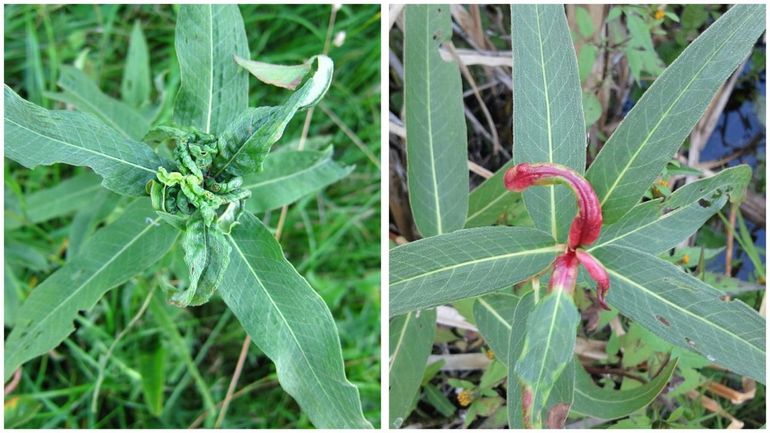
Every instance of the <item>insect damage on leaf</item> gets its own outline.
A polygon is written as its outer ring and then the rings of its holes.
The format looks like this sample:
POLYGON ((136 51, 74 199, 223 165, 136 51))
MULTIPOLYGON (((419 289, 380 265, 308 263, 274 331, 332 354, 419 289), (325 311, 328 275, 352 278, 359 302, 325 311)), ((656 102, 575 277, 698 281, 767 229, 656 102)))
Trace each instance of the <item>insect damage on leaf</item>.
POLYGON ((193 129, 180 129, 164 126, 153 129, 147 137, 152 140, 175 139, 174 158, 177 170, 171 172, 160 166, 155 179, 149 181, 146 187, 154 208, 166 222, 184 231, 182 246, 185 253, 184 258, 189 270, 189 284, 186 289, 172 293, 170 302, 181 307, 200 305, 208 301, 221 282, 228 264, 231 248, 224 236, 236 222, 245 201, 251 194, 250 190, 242 189, 243 179, 229 171, 215 176, 210 170, 213 162, 219 153, 219 141, 215 136, 193 129))

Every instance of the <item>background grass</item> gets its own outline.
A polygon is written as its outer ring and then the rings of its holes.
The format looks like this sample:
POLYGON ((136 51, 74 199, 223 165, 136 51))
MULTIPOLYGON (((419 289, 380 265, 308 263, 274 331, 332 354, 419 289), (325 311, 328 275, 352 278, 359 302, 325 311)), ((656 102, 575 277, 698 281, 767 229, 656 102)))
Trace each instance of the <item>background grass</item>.
MULTIPOLYGON (((217 413, 205 413, 206 400, 215 405, 223 400, 246 334, 218 296, 202 307, 181 309, 165 304, 161 282, 175 278, 182 256, 176 248, 157 266, 107 294, 91 311, 83 312, 76 323, 77 331, 51 353, 24 364, 17 388, 5 397, 5 427, 37 428, 183 428, 193 425, 212 426, 217 413), (142 393, 142 381, 149 382, 157 376, 164 400, 156 416, 142 393), (96 413, 90 410, 102 359, 114 343, 115 347, 105 367, 96 413), (116 344, 116 339, 145 305, 148 309, 116 344)), ((329 304, 339 329, 348 378, 360 389, 366 418, 379 427, 380 411, 380 303, 379 168, 371 158, 379 162, 380 100, 380 10, 378 5, 344 6, 338 12, 331 37, 345 31, 344 44, 329 47, 336 71, 332 87, 312 116, 306 148, 320 148, 333 142, 337 161, 357 167, 350 177, 289 207, 281 240, 287 257, 329 304)), ((173 45, 177 6, 129 5, 89 5, 53 6, 16 5, 5 7, 5 82, 22 96, 49 108, 65 108, 46 97, 46 92, 56 92, 60 66, 74 63, 87 72, 107 94, 118 97, 130 32, 134 21, 141 21, 150 50, 152 73, 156 83, 152 99, 164 105, 162 119, 169 119, 179 78, 173 45)), ((272 6, 242 5, 241 9, 253 58, 271 62, 299 62, 323 50, 332 7, 325 5, 272 6)), ((72 215, 6 232, 6 336, 14 308, 40 281, 65 262, 72 215)), ((223 428, 312 427, 295 402, 278 385, 273 364, 252 344, 223 428)), ((27 194, 51 187, 83 170, 62 165, 27 170, 5 159, 5 209, 23 208, 27 194)), ((267 105, 283 102, 289 92, 262 85, 251 79, 250 106, 267 105)), ((297 146, 306 113, 299 113, 275 148, 297 146)), ((265 213, 262 220, 274 228, 281 210, 265 213)))

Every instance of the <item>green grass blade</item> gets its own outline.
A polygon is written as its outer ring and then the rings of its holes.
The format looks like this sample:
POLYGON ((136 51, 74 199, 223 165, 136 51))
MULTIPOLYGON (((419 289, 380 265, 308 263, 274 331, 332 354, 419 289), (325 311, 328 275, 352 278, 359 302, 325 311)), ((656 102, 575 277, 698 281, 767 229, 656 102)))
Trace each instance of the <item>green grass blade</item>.
POLYGON ((388 425, 392 428, 399 428, 414 408, 414 404, 419 390, 436 331, 436 309, 428 309, 394 317, 390 320, 389 329, 389 418, 388 425))
POLYGON ((140 21, 136 20, 134 24, 130 38, 128 52, 124 72, 121 83, 121 98, 131 107, 138 108, 149 102, 152 84, 149 60, 149 53, 146 40, 144 35, 140 21))
POLYGON ((766 353, 765 344, 765 319, 741 301, 735 300, 723 300, 724 293, 685 273, 677 267, 653 256, 627 247, 607 246, 597 250, 593 253, 605 266, 610 276, 611 286, 607 300, 608 304, 616 308, 624 315, 638 322, 657 335, 675 345, 699 353, 711 361, 739 374, 749 376, 765 384, 766 353))
POLYGON ((701 117, 717 90, 736 68, 749 54, 753 46, 764 30, 765 5, 759 4, 735 5, 707 29, 683 52, 649 88, 606 143, 589 169, 586 176, 594 188, 602 206, 604 221, 609 224, 616 221, 634 207, 701 117))
POLYGON ((176 28, 176 49, 181 77, 181 85, 176 98, 173 117, 175 122, 181 126, 192 126, 209 133, 218 134, 240 113, 248 106, 248 73, 237 65, 233 59, 234 54, 249 59, 248 44, 242 18, 237 5, 227 5, 199 4, 197 5, 182 5, 179 10, 176 28))
MULTIPOLYGON (((579 77, 576 57, 563 5, 512 5, 511 10, 511 32, 513 51, 513 75, 514 127, 513 160, 517 163, 526 162, 535 163, 546 162, 563 164, 582 174, 585 168, 586 139, 579 77)), ((564 241, 571 221, 576 211, 574 194, 567 187, 549 186, 544 188, 531 188, 523 193, 524 201, 536 227, 550 233, 557 240, 564 241)))
POLYGON ((141 140, 149 129, 150 125, 146 118, 126 103, 102 93, 95 83, 82 71, 74 67, 65 65, 61 69, 61 76, 59 80, 59 86, 65 91, 60 94, 47 94, 53 99, 74 105, 78 110, 94 114, 106 124, 130 139, 141 140))
POLYGON ((407 177, 410 203, 416 226, 424 238, 454 231, 464 226, 468 207, 467 139, 462 97, 462 84, 457 63, 444 61, 439 52, 439 48, 445 41, 451 41, 452 30, 450 9, 449 5, 407 5, 405 11, 405 34, 404 61, 405 79, 404 100, 406 116, 407 144, 407 177))
POLYGON ((331 147, 323 151, 295 151, 275 153, 266 159, 263 171, 247 175, 244 180, 243 188, 253 191, 247 202, 247 208, 253 212, 263 211, 277 208, 290 204, 311 193, 318 191, 350 174, 355 167, 346 167, 337 163, 332 158, 333 150, 331 147))
POLYGON ((37 287, 21 307, 16 325, 6 341, 5 376, 6 381, 21 364, 54 348, 74 330, 73 321, 81 310, 89 310, 109 290, 123 283, 139 272, 153 264, 167 252, 179 233, 166 224, 161 224, 149 204, 149 200, 138 200, 128 207, 121 218, 98 232, 83 248, 83 254, 62 267, 37 287))
POLYGON ((29 168, 61 162, 72 165, 91 167, 103 178, 103 186, 120 194, 138 196, 145 195, 145 183, 155 177, 156 169, 164 163, 148 146, 140 142, 128 139, 90 114, 77 112, 49 111, 24 100, 6 85, 4 90, 5 100, 5 115, 4 150, 7 157, 29 168))
POLYGON ((38 224, 52 219, 70 214, 80 209, 88 209, 95 194, 102 190, 98 176, 92 173, 85 173, 63 181, 50 188, 38 191, 26 197, 21 215, 8 209, 5 215, 5 230, 12 230, 28 224, 38 224))
POLYGON ((536 274, 548 266, 562 247, 556 245, 549 235, 537 229, 498 226, 460 230, 449 234, 424 239, 394 248, 390 253, 390 312, 391 316, 485 294, 512 285, 536 274))
POLYGON ((337 329, 328 307, 322 299, 284 257, 280 247, 268 229, 255 217, 247 212, 240 217, 239 222, 227 236, 232 246, 230 264, 220 291, 223 298, 257 346, 275 363, 280 384, 298 403, 317 428, 371 428, 371 424, 363 417, 359 392, 346 378, 337 329))

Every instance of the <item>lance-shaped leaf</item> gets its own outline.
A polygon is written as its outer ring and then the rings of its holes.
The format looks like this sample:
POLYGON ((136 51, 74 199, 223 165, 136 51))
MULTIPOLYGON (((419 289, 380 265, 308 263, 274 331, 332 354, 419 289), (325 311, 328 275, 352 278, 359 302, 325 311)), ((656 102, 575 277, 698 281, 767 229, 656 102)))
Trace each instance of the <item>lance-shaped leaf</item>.
POLYGON ((307 62, 297 65, 287 65, 273 64, 257 61, 249 60, 236 56, 235 61, 255 77, 265 83, 292 90, 296 89, 305 77, 311 70, 314 58, 309 59, 307 62))
MULTIPOLYGON (((492 348, 495 355, 507 368, 511 368, 508 362, 509 357, 517 360, 523 346, 527 319, 534 306, 534 299, 532 291, 520 298, 509 294, 491 294, 478 298, 474 306, 474 317, 481 333, 485 340, 492 348)), ((574 383, 574 370, 568 365, 554 386, 547 404, 540 414, 547 426, 552 425, 558 426, 562 424, 572 402, 572 395, 574 383)), ((509 373, 508 379, 507 400, 509 427, 513 429, 524 428, 521 400, 521 385, 516 374, 509 373)))
POLYGON ((308 194, 318 191, 348 175, 356 167, 352 166, 343 166, 332 159, 333 149, 330 147, 323 151, 290 151, 273 153, 265 160, 264 167, 262 171, 245 176, 243 188, 252 191, 251 197, 247 201, 247 208, 253 212, 268 210, 290 204, 308 194))
POLYGON ((624 417, 650 404, 664 389, 672 377, 677 364, 677 359, 669 361, 662 369, 655 378, 645 384, 635 388, 626 390, 618 390, 598 387, 593 381, 588 373, 579 365, 578 361, 574 361, 576 373, 573 410, 576 413, 600 419, 610 420, 624 417))
POLYGON ((604 219, 607 224, 615 222, 635 205, 678 148, 702 115, 719 87, 748 55, 764 29, 765 5, 761 4, 735 5, 707 29, 683 52, 649 88, 615 131, 587 172, 587 178, 594 187, 602 206, 604 219))
POLYGON ((127 104, 133 107, 138 108, 149 102, 152 84, 151 77, 151 72, 149 62, 149 54, 147 44, 140 22, 137 20, 134 24, 130 38, 125 68, 121 83, 121 97, 127 104))
POLYGON ((63 93, 47 94, 50 98, 74 105, 78 110, 93 114, 125 137, 140 141, 149 129, 149 123, 147 119, 129 105, 102 92, 92 80, 82 71, 72 66, 64 65, 62 69, 58 84, 63 89, 63 93))
POLYGON ((415 223, 423 237, 427 237, 454 231, 464 226, 468 207, 467 139, 462 97, 462 87, 458 65, 454 62, 444 60, 439 53, 440 46, 451 39, 452 34, 450 6, 446 5, 408 5, 405 10, 404 25, 404 97, 407 143, 407 177, 410 203, 415 223))
POLYGON ((271 147, 282 135, 285 128, 297 111, 311 107, 318 103, 330 86, 334 69, 332 60, 326 56, 316 56, 317 68, 312 77, 298 90, 291 95, 285 104, 275 107, 267 107, 249 108, 241 112, 234 121, 227 126, 220 139, 220 151, 213 165, 213 170, 216 176, 228 169, 237 169, 243 174, 261 170, 263 162, 269 152, 271 147))
POLYGON ((131 204, 118 220, 96 233, 83 247, 83 253, 63 266, 35 288, 20 309, 16 326, 6 340, 4 365, 6 381, 21 364, 54 348, 75 330, 73 321, 80 311, 88 311, 109 290, 123 283, 159 260, 171 248, 179 232, 166 224, 160 223, 148 200, 140 199, 131 204))
POLYGON ((389 346, 390 350, 389 363, 389 428, 399 428, 412 410, 420 387, 428 358, 430 354, 436 330, 436 309, 430 309, 408 313, 394 317, 390 320, 389 331, 389 346))
POLYGON ((685 273, 674 265, 648 254, 630 248, 618 246, 607 246, 592 252, 603 263, 609 273, 611 284, 607 302, 626 316, 638 322, 654 333, 673 344, 699 353, 711 361, 739 374, 749 376, 760 382, 765 383, 765 319, 741 301, 724 299, 724 293, 685 273))
POLYGON ((220 289, 223 298, 254 342, 275 363, 281 385, 296 401, 317 428, 372 428, 363 416, 358 391, 346 378, 337 330, 329 309, 322 299, 285 258, 278 243, 268 229, 252 214, 244 212, 227 237, 232 247, 230 264, 220 289))
POLYGON ((103 186, 120 194, 137 196, 144 195, 146 182, 154 177, 158 167, 165 164, 147 145, 125 137, 89 113, 47 110, 25 101, 6 85, 4 90, 5 100, 5 115, 4 150, 7 157, 29 168, 56 163, 90 167, 103 178, 103 186))
POLYGON ((181 245, 185 253, 185 263, 187 264, 190 278, 188 287, 172 295, 169 301, 179 307, 196 306, 207 303, 224 278, 224 273, 229 263, 229 256, 232 248, 225 238, 224 233, 215 226, 206 226, 200 212, 196 212, 187 222, 182 239, 181 245))
MULTIPOLYGON (((585 168, 585 154, 586 142, 581 90, 576 57, 563 5, 512 5, 511 10, 511 33, 513 52, 513 75, 514 127, 513 161, 518 162, 538 163, 545 162, 562 164, 582 174, 585 168)), ((536 227, 548 232, 557 240, 564 241, 571 221, 576 211, 575 200, 568 188, 549 186, 544 188, 534 188, 523 193, 524 201, 536 227)))
POLYGON ((181 5, 177 19, 175 43, 181 78, 180 88, 175 101, 173 119, 179 126, 193 126, 207 133, 220 134, 248 105, 248 73, 235 63, 234 56, 249 58, 248 42, 238 5, 204 4, 181 5))
POLYGON ((24 203, 21 214, 11 209, 5 209, 5 230, 11 230, 27 224, 37 224, 55 218, 67 215, 83 208, 87 208, 96 193, 102 190, 99 177, 92 173, 88 172, 65 180, 50 188, 38 191, 27 196, 24 203))
POLYGON ((507 169, 514 165, 513 161, 510 161, 491 176, 483 182, 470 193, 469 198, 469 205, 465 228, 488 226, 496 223, 505 212, 513 212, 526 213, 523 209, 519 211, 516 205, 522 202, 521 194, 512 192, 505 188, 505 185, 503 180, 507 169))
MULTIPOLYGON (((541 412, 546 408, 552 389, 573 356, 576 330, 580 316, 570 295, 562 290, 554 290, 535 305, 528 317, 522 352, 508 371, 516 374, 522 387, 531 393, 531 422, 533 426, 540 426, 546 419, 541 412)), ((514 359, 509 357, 509 363, 514 359)))
POLYGON ((559 250, 563 250, 563 246, 555 245, 553 240, 548 234, 536 229, 498 226, 460 230, 449 234, 427 238, 392 249, 390 253, 390 312, 391 316, 485 294, 514 284, 537 274, 550 264, 559 250))
POLYGON ((745 164, 723 170, 717 175, 688 184, 676 191, 666 199, 653 200, 637 205, 617 222, 603 229, 602 235, 590 250, 613 244, 631 247, 640 251, 656 254, 675 247, 694 233, 710 218, 723 207, 729 198, 733 201, 739 200, 751 178, 751 168, 745 164))

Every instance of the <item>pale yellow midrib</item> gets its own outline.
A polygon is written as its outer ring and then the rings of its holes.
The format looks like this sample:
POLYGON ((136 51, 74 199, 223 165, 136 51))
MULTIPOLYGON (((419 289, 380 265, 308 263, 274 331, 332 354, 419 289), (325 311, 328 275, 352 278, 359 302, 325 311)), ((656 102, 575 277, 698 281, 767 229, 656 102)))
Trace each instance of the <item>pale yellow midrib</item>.
MULTIPOLYGON (((711 61, 725 45, 730 38, 742 28, 743 21, 740 25, 736 25, 735 30, 728 36, 724 38, 718 47, 712 53, 695 74, 693 74, 691 79, 661 116, 655 126, 650 131, 619 174, 600 202, 600 207, 603 207, 605 203, 626 173, 644 147, 648 144, 649 140, 661 124, 667 117, 670 112, 699 76, 704 69, 711 63, 711 61)), ((645 96, 652 90, 652 88, 658 81, 657 79, 640 100, 637 106, 645 100, 645 96)), ((748 21, 751 15, 748 15, 744 22, 748 21)))

